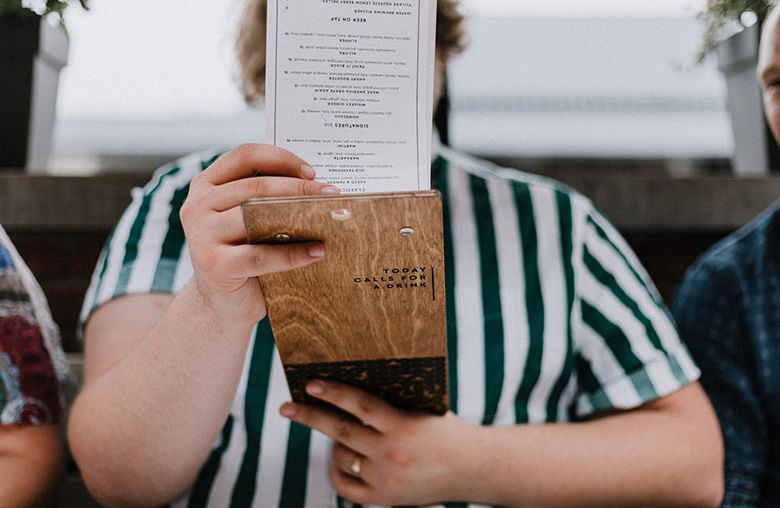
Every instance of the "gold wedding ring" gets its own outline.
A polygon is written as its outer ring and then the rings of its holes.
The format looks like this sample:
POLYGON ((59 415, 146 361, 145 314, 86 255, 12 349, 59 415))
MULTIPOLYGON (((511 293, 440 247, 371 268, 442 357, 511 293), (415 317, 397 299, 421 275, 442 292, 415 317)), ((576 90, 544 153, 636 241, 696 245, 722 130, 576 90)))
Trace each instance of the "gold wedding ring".
POLYGON ((350 466, 350 471, 352 475, 359 478, 361 474, 362 459, 359 455, 355 455, 355 456, 350 466))

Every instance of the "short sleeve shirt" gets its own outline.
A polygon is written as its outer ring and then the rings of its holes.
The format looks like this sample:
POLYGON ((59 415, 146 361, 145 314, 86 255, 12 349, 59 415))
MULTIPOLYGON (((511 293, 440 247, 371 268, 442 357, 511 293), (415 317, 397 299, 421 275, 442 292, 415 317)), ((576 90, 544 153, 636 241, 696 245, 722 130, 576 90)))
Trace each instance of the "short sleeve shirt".
MULTIPOLYGON (((680 340, 663 302, 626 242, 583 196, 553 181, 498 167, 443 148, 432 163, 432 179, 443 198, 450 400, 452 411, 474 424, 495 425, 577 421, 600 412, 631 409, 673 392, 697 379, 700 374, 680 340)), ((328 480, 331 442, 324 436, 281 418, 277 408, 290 397, 268 319, 256 325, 233 406, 219 439, 188 494, 177 506, 236 506, 333 507, 346 505, 335 493, 328 480)), ((85 303, 83 319, 97 307, 114 298, 131 293, 177 293, 192 277, 192 268, 178 212, 187 195, 190 180, 216 160, 216 153, 189 157, 158 171, 146 188, 135 190, 131 205, 118 224, 101 257, 85 303)))
POLYGON ((43 293, 4 230, 0 226, 0 425, 21 424, 41 424, 56 423, 63 412, 64 403, 73 390, 74 384, 60 345, 59 331, 52 319, 43 293))
POLYGON ((752 223, 721 241, 700 258, 687 274, 677 294, 672 308, 683 336, 703 373, 701 381, 718 415, 725 443, 725 491, 722 507, 727 508, 750 506, 780 507, 780 203, 779 201, 752 223))

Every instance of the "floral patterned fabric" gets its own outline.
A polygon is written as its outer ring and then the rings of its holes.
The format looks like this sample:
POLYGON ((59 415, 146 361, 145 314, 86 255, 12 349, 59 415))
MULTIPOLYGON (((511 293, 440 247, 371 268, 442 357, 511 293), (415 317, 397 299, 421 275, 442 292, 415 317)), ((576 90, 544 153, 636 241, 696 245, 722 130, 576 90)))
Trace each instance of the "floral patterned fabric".
POLYGON ((43 293, 31 273, 14 248, 4 230, 0 226, 0 424, 41 424, 57 422, 62 414, 67 396, 72 390, 73 381, 60 345, 59 331, 53 322, 43 293))

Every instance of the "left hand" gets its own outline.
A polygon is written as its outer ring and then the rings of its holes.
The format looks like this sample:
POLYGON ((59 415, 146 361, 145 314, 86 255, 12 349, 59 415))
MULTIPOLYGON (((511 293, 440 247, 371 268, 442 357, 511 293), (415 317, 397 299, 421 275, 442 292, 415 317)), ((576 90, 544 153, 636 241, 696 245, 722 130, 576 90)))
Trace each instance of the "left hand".
POLYGON ((469 468, 474 466, 468 458, 478 456, 469 452, 477 442, 477 428, 451 413, 441 416, 405 413, 374 396, 356 388, 332 382, 314 381, 307 385, 307 393, 343 410, 347 415, 323 408, 309 405, 286 403, 281 406, 280 413, 287 418, 325 434, 334 440, 333 461, 330 478, 339 495, 358 504, 402 505, 423 505, 446 501, 467 501, 458 497, 468 492, 469 468))

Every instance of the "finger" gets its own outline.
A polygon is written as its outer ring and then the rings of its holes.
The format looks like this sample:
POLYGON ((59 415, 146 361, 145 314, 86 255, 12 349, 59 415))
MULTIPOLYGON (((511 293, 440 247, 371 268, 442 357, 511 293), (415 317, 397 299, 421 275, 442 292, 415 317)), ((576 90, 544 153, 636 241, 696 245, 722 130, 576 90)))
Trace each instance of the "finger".
POLYGON ((210 229, 213 239, 220 243, 235 245, 247 244, 247 233, 243 218, 243 212, 240 206, 235 206, 229 210, 214 214, 212 214, 212 218, 208 229, 210 229))
POLYGON ((210 215, 208 227, 206 228, 206 236, 221 244, 240 245, 247 243, 247 234, 242 210, 240 206, 235 206, 228 210, 210 215))
POLYGON ((363 505, 371 504, 371 500, 376 497, 376 494, 371 486, 361 480, 341 471, 337 467, 332 467, 329 474, 331 482, 339 496, 351 502, 363 505))
POLYGON ((229 182, 215 187, 208 192, 205 204, 214 211, 224 211, 234 207, 249 199, 255 198, 306 195, 318 195, 339 194, 339 189, 326 183, 288 177, 251 177, 229 182))
POLYGON ((366 456, 370 456, 375 444, 378 433, 374 430, 364 425, 347 415, 316 406, 301 404, 286 403, 279 408, 281 415, 308 427, 312 429, 317 430, 336 441, 366 456))
POLYGON ((344 473, 360 479, 367 483, 370 483, 371 476, 370 472, 369 461, 367 457, 347 447, 340 443, 335 442, 333 448, 333 465, 344 473), (357 461, 359 468, 359 472, 355 473, 353 467, 357 461))
POLYGON ((250 144, 245 144, 223 155, 201 174, 207 181, 215 185, 220 185, 232 181, 253 176, 258 173, 266 175, 287 176, 313 180, 316 175, 310 165, 305 161, 287 150, 270 145, 250 144))
POLYGON ((399 411, 388 403, 377 397, 362 390, 344 384, 320 381, 313 381, 307 385, 306 390, 310 395, 327 402, 341 409, 381 432, 385 432, 394 425, 400 417, 399 411))
POLYGON ((228 276, 238 278, 250 278, 268 274, 288 271, 306 266, 322 259, 325 255, 324 245, 318 243, 302 243, 298 244, 274 245, 243 245, 228 247, 226 251, 225 269, 228 276))

